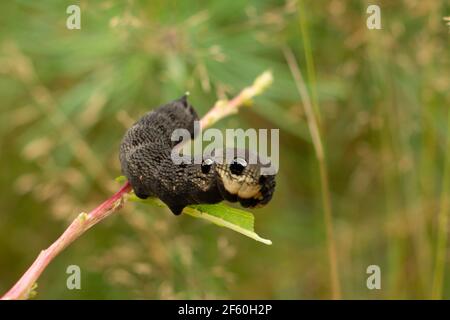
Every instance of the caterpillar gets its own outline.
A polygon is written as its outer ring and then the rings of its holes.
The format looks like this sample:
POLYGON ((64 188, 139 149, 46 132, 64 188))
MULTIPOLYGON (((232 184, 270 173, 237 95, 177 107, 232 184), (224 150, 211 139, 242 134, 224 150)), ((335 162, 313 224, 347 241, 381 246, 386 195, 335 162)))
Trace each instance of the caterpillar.
POLYGON ((127 130, 121 142, 119 155, 122 171, 131 185, 136 196, 142 199, 150 197, 157 197, 168 206, 175 215, 180 215, 184 207, 193 204, 213 204, 226 200, 232 202, 239 202, 243 207, 250 208, 265 206, 271 199, 275 189, 275 174, 262 174, 260 169, 264 166, 260 158, 256 155, 257 161, 249 161, 253 154, 247 150, 239 153, 235 150, 231 150, 235 154, 239 155, 228 161, 217 161, 219 153, 224 158, 222 152, 229 152, 230 150, 218 151, 214 154, 203 156, 202 161, 198 164, 192 161, 175 164, 171 157, 171 151, 181 141, 172 141, 171 137, 174 130, 182 128, 187 130, 194 139, 194 122, 199 120, 198 116, 192 105, 187 100, 187 96, 183 96, 146 114, 127 130))

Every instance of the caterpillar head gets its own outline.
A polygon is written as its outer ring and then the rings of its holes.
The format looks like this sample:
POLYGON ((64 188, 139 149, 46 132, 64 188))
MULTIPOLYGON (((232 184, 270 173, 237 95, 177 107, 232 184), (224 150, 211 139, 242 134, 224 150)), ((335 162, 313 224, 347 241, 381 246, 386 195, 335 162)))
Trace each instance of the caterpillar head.
POLYGON ((270 167, 270 163, 261 159, 258 155, 252 153, 247 150, 240 150, 241 152, 234 150, 230 157, 230 149, 227 150, 228 155, 220 161, 215 160, 215 167, 218 179, 217 183, 220 192, 225 200, 232 202, 238 202, 244 207, 254 208, 264 206, 271 200, 275 187, 275 173, 262 169, 270 167))

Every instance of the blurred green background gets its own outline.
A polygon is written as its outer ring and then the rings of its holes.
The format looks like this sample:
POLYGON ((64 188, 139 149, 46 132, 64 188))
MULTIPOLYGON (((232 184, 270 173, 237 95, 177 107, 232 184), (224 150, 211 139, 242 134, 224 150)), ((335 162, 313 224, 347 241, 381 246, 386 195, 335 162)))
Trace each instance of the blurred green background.
POLYGON ((177 298, 327 299, 332 296, 319 167, 304 111, 304 98, 299 95, 284 53, 293 50, 315 108, 326 152, 326 160, 339 276, 343 298, 367 299, 431 298, 435 273, 444 265, 445 277, 434 284, 443 290, 433 297, 450 298, 450 259, 446 242, 449 187, 449 28, 443 18, 450 15, 448 1, 306 1, 79 1, 1 1, 0 11, 0 292, 7 292, 40 252, 52 243, 79 212, 91 210, 121 186, 113 179, 120 175, 118 148, 123 133, 140 115, 189 91, 191 102, 202 116, 218 98, 231 97, 267 68, 273 71, 274 84, 247 109, 214 125, 218 128, 280 128, 280 167, 275 195, 270 205, 256 211, 256 232, 274 242, 269 247, 231 231, 188 216, 175 217, 165 209, 132 203, 85 234, 53 261, 39 280, 38 299, 177 298), (73 263, 82 269, 82 291, 66 289, 66 268, 73 263), (66 29, 66 8, 73 3, 81 6, 81 30, 66 29), (366 267, 377 264, 381 269, 381 290, 366 289, 366 267), (381 6, 382 30, 367 30, 368 4, 381 6), (435 261, 437 252, 449 262, 435 261))

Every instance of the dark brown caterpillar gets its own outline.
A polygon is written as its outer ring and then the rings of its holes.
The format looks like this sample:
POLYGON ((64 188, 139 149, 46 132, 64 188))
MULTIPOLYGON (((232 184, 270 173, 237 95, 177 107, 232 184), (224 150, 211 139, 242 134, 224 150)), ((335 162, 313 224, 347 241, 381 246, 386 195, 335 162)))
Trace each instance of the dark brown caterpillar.
POLYGON ((226 200, 233 202, 239 201, 243 207, 257 207, 265 205, 271 200, 275 186, 275 175, 261 175, 260 170, 262 165, 258 159, 257 164, 249 164, 250 153, 246 150, 243 156, 233 158, 229 163, 217 161, 214 155, 203 158, 202 164, 184 163, 177 165, 171 159, 171 149, 180 142, 171 141, 172 132, 176 129, 181 128, 187 129, 193 139, 194 135, 194 121, 198 121, 198 117, 195 111, 185 96, 146 114, 140 119, 126 132, 120 147, 120 160, 123 174, 127 177, 136 195, 143 199, 154 196, 162 200, 171 210, 175 215, 179 215, 185 206, 192 204, 211 204, 226 200))

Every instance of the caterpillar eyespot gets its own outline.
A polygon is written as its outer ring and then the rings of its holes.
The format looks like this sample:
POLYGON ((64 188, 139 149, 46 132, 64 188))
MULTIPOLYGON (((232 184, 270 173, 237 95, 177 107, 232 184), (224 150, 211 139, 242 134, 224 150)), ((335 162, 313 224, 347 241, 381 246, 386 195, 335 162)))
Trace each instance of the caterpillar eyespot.
POLYGON ((212 159, 208 158, 207 158, 202 162, 201 169, 202 173, 206 174, 209 173, 210 169, 214 162, 212 159))
POLYGON ((232 174, 237 175, 241 175, 247 165, 247 161, 245 159, 241 158, 235 158, 230 165, 230 170, 232 174))
POLYGON ((144 199, 153 196, 157 197, 165 203, 176 216, 181 213, 184 207, 191 204, 211 204, 223 201, 239 202, 244 207, 259 207, 265 205, 271 200, 275 187, 275 175, 262 175, 260 169, 262 165, 259 161, 255 164, 249 162, 250 152, 245 150, 245 157, 236 157, 229 163, 214 160, 214 158, 205 158, 200 165, 192 161, 176 165, 171 158, 171 149, 180 142, 170 140, 173 130, 182 128, 188 130, 192 138, 194 134, 194 122, 199 120, 194 108, 188 103, 186 95, 146 114, 127 130, 122 140, 119 155, 122 171, 127 178, 137 196, 144 199))

